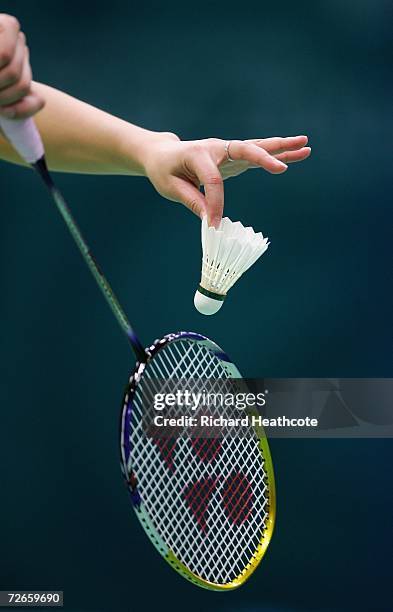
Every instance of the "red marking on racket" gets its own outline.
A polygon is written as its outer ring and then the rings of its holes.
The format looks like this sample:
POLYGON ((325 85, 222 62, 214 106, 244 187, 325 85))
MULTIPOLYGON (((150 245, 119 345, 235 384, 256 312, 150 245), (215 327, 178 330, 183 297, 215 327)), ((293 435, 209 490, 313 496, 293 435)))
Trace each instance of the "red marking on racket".
POLYGON ((203 532, 207 533, 207 523, 208 507, 211 499, 216 489, 217 479, 207 478, 188 484, 184 490, 183 494, 188 505, 198 523, 199 526, 203 532))
POLYGON ((223 484, 222 495, 225 511, 229 520, 236 525, 240 525, 248 520, 252 511, 253 495, 252 486, 249 480, 244 474, 237 472, 229 476, 223 484))
POLYGON ((196 455, 197 455, 201 462, 213 462, 216 458, 222 447, 221 440, 216 438, 202 438, 192 437, 191 440, 192 445, 196 455))
POLYGON ((173 473, 175 472, 174 458, 174 454, 176 447, 177 443, 177 439, 169 438, 153 438, 153 442, 157 447, 160 453, 161 457, 170 471, 173 473))

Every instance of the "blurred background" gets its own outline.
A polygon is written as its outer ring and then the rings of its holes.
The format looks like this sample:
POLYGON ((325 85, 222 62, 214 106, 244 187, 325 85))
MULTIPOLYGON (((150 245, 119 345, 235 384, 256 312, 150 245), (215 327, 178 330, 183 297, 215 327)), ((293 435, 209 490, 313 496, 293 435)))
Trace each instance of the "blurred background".
MULTIPOLYGON (((228 352, 246 377, 388 377, 393 375, 392 204, 392 3, 387 0, 337 0, 308 2, 184 3, 141 3, 113 0, 104 7, 95 2, 4 1, 0 10, 17 15, 28 36, 35 78, 149 129, 176 132, 183 140, 214 136, 226 139, 309 134, 313 157, 276 177, 257 169, 226 183, 226 214, 264 232, 272 240, 268 254, 236 285, 218 316, 205 319, 194 310, 193 296, 200 274, 200 228, 198 220, 181 206, 164 201, 143 178, 58 175, 58 180, 92 248, 144 342, 183 328, 209 335, 228 352)), ((130 507, 118 466, 117 430, 122 391, 134 362, 132 354, 39 181, 31 172, 1 162, 0 268, 1 272, 0 476, 1 480, 0 537, 0 589, 64 589, 65 609, 73 612, 147 609, 255 612, 391 610, 392 441, 386 440, 273 440, 271 446, 276 470, 278 505, 276 531, 266 557, 257 572, 241 590, 227 594, 204 592, 178 577, 148 543, 130 507)))

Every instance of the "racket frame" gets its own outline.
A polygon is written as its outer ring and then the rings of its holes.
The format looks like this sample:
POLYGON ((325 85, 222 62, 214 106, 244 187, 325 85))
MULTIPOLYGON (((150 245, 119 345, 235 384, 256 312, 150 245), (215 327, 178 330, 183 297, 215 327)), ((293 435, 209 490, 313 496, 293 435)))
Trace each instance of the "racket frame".
MULTIPOLYGON (((134 476, 133 470, 129 468, 129 459, 132 455, 132 450, 130 446, 130 432, 127 424, 130 420, 130 415, 133 409, 133 401, 145 369, 158 353, 170 343, 187 340, 195 342, 202 345, 221 361, 230 378, 237 379, 243 378, 237 367, 223 350, 215 343, 203 335, 192 332, 181 331, 167 335, 157 340, 149 347, 145 349, 147 356, 146 361, 138 362, 130 377, 124 393, 120 418, 120 446, 121 468, 124 479, 131 498, 132 505, 137 517, 145 532, 156 549, 169 565, 186 579, 200 587, 210 590, 221 591, 228 591, 240 587, 251 575, 255 570, 264 556, 270 542, 274 528, 276 512, 276 499, 274 474, 271 456, 267 439, 264 430, 260 425, 252 427, 258 439, 258 447, 264 462, 268 501, 268 514, 263 532, 258 545, 252 557, 242 572, 230 582, 225 584, 219 584, 204 579, 193 572, 177 558, 175 554, 165 543, 159 534, 146 510, 134 476)), ((260 416, 256 409, 249 409, 246 414, 260 416)))

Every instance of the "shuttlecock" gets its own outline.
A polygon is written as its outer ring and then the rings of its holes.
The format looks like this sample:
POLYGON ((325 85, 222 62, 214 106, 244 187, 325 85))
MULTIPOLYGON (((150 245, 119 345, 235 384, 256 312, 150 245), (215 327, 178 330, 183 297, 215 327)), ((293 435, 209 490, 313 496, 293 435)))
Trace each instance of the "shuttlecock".
POLYGON ((201 233, 203 254, 202 259, 202 270, 200 284, 194 296, 194 305, 199 312, 206 315, 215 314, 221 307, 228 291, 240 277, 267 249, 269 244, 268 239, 263 237, 262 233, 255 233, 252 227, 245 227, 239 222, 233 222, 227 217, 223 218, 218 228, 208 227, 206 215, 202 221, 202 228, 201 233))

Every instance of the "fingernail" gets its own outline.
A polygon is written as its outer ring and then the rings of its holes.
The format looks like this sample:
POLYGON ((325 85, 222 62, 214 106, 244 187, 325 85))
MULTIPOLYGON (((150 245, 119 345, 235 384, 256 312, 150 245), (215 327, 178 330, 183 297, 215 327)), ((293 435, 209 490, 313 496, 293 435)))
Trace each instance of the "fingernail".
POLYGON ((4 108, 2 109, 1 110, 1 114, 7 118, 11 119, 15 117, 16 113, 17 112, 13 109, 11 107, 10 109, 4 108))
POLYGON ((215 227, 216 229, 219 227, 221 219, 219 218, 221 217, 212 217, 209 222, 209 226, 211 227, 215 227))

